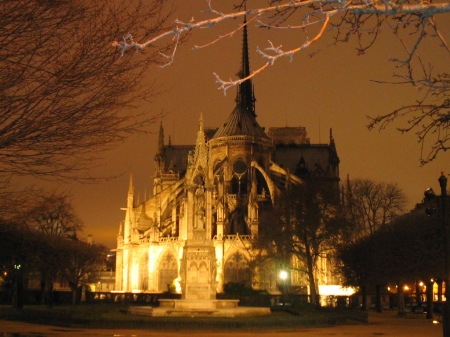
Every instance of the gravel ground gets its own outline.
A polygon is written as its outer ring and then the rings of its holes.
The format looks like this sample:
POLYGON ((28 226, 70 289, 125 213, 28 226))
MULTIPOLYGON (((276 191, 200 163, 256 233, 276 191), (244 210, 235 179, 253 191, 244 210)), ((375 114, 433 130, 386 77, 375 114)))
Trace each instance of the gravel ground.
POLYGON ((119 329, 118 330, 98 329, 75 329, 41 325, 10 321, 0 321, 0 337, 86 337, 90 336, 95 337, 182 337, 188 335, 203 337, 211 336, 214 337, 235 337, 239 336, 246 337, 315 337, 336 336, 359 337, 379 336, 394 337, 435 337, 442 336, 442 323, 434 324, 430 321, 422 317, 399 317, 392 313, 369 313, 369 324, 341 325, 332 327, 316 328, 307 328, 281 329, 254 331, 174 331, 129 330, 119 329))

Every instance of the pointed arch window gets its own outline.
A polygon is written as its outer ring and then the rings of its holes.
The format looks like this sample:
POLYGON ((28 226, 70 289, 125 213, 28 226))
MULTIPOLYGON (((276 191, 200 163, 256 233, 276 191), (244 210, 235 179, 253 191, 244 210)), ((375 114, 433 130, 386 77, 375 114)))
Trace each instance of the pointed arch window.
POLYGON ((172 253, 166 253, 161 260, 159 267, 159 291, 163 292, 168 291, 170 286, 174 280, 178 277, 178 265, 176 260, 172 253))
POLYGON ((147 252, 141 256, 139 263, 139 290, 144 291, 148 290, 148 279, 149 281, 148 274, 149 274, 148 265, 149 261, 147 252))
POLYGON ((230 283, 238 283, 243 284, 247 286, 251 286, 251 273, 248 261, 242 253, 236 252, 228 258, 225 264, 225 284, 230 283))
POLYGON ((247 194, 247 173, 248 167, 246 163, 240 158, 234 162, 233 166, 233 170, 234 174, 232 179, 231 182, 232 194, 242 195, 243 194, 247 194))

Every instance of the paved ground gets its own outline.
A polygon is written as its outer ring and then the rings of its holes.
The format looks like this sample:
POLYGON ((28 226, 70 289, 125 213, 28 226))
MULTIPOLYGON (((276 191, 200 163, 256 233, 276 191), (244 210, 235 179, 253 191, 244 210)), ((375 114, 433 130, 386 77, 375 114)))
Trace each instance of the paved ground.
POLYGON ((356 337, 382 336, 393 337, 435 337, 442 336, 442 324, 435 324, 423 318, 400 318, 392 314, 382 314, 370 313, 369 324, 357 325, 351 325, 323 328, 317 328, 293 329, 285 330, 279 329, 268 331, 237 331, 223 332, 211 331, 212 332, 198 331, 193 332, 185 331, 162 331, 138 330, 72 329, 8 321, 0 321, 0 337, 38 337, 42 336, 49 337, 130 337, 183 337, 187 335, 194 335, 200 337, 273 337, 318 337, 333 336, 356 337))

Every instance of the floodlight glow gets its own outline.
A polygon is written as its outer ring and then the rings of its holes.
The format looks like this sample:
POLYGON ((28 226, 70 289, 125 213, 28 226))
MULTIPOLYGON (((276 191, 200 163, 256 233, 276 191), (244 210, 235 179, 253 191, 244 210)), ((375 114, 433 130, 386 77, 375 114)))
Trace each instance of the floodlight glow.
POLYGON ((284 271, 280 271, 279 277, 283 280, 286 280, 288 276, 288 273, 287 272, 283 270, 284 271))

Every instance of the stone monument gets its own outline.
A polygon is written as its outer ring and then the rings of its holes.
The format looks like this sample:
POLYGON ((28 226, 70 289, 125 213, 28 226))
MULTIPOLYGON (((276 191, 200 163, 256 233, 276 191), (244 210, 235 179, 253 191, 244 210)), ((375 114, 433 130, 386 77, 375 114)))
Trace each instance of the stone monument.
POLYGON ((239 300, 233 299, 226 300, 220 299, 216 299, 217 279, 217 263, 215 249, 213 240, 207 238, 207 231, 205 227, 204 196, 204 187, 200 184, 195 191, 195 208, 193 225, 190 232, 189 238, 185 243, 183 250, 183 256, 180 266, 180 271, 182 294, 181 299, 159 299, 159 308, 152 308, 151 316, 188 316, 193 317, 197 316, 226 317, 266 315, 271 313, 269 308, 258 308, 238 307, 239 300))

